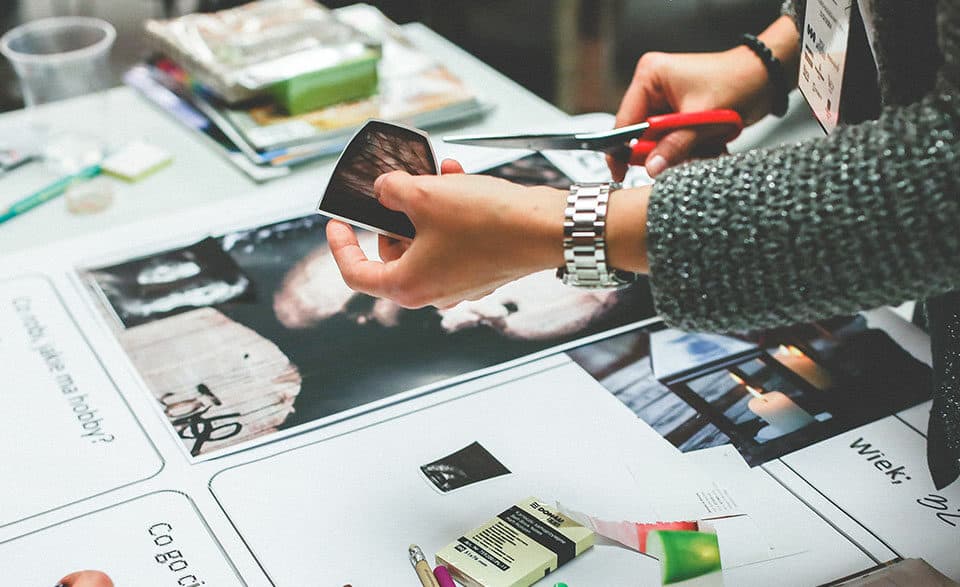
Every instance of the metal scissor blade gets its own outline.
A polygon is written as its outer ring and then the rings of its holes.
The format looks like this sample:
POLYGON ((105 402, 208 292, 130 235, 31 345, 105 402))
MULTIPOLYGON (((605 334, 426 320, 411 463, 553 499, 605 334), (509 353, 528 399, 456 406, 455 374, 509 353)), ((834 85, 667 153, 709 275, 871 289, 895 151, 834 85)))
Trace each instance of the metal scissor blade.
POLYGON ((648 123, 644 122, 634 125, 600 132, 508 135, 468 135, 443 137, 444 142, 477 146, 534 150, 583 150, 606 151, 619 148, 629 143, 631 139, 640 137, 649 127, 648 123))
POLYGON ((445 136, 441 140, 451 143, 475 146, 494 147, 509 149, 522 149, 538 151, 545 150, 569 150, 588 149, 593 148, 585 145, 580 141, 576 139, 576 135, 568 133, 556 134, 504 135, 471 135, 445 136))
POLYGON ((582 147, 600 151, 605 151, 623 146, 629 144, 632 139, 640 139, 650 126, 646 121, 636 124, 604 131, 588 133, 582 133, 575 135, 574 140, 589 147, 582 147))

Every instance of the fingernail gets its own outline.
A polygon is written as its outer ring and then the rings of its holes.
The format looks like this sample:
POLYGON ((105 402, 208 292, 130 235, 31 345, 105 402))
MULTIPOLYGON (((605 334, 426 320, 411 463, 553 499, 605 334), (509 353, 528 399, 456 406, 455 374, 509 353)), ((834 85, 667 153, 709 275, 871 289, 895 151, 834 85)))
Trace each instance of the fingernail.
POLYGON ((377 191, 382 181, 385 176, 385 174, 380 174, 375 180, 373 186, 375 191, 377 191))
POLYGON ((664 171, 668 165, 667 160, 661 155, 655 155, 647 161, 645 166, 648 174, 652 177, 655 177, 664 171))

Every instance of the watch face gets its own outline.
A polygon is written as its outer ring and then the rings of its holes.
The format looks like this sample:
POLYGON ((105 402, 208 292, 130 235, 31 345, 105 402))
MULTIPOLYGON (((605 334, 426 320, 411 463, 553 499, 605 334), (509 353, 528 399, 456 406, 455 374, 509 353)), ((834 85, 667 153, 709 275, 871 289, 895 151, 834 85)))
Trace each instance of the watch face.
POLYGON ((407 215, 391 210, 381 205, 374 195, 373 183, 381 175, 392 170, 402 170, 414 175, 437 174, 439 169, 432 147, 426 135, 416 130, 398 125, 375 120, 370 120, 358 131, 341 155, 318 207, 320 213, 393 237, 413 239, 415 230, 407 215))

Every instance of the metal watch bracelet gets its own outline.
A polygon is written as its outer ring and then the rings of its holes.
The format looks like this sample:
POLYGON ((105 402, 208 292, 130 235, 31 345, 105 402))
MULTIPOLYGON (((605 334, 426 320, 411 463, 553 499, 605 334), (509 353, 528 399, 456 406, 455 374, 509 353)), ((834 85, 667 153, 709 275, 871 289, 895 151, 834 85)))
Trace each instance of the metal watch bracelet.
POLYGON ((620 184, 612 182, 572 184, 565 209, 563 249, 565 265, 558 270, 558 276, 565 284, 587 288, 614 288, 630 284, 636 280, 636 275, 614 269, 607 264, 605 234, 607 210, 610 192, 620 188, 620 184))

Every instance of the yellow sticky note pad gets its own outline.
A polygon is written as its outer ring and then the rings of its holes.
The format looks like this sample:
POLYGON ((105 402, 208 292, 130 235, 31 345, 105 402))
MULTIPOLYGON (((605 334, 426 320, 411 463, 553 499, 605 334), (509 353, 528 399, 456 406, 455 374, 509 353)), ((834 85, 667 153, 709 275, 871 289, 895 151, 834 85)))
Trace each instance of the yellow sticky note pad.
POLYGON ((104 173, 132 182, 138 181, 167 165, 172 161, 172 155, 159 147, 140 141, 135 141, 126 145, 119 151, 109 156, 100 164, 104 173))
POLYGON ((537 499, 529 498, 505 511, 486 523, 459 538, 439 551, 436 556, 437 563, 446 566, 455 580, 468 587, 527 587, 594 545, 594 532, 546 506, 537 499))

